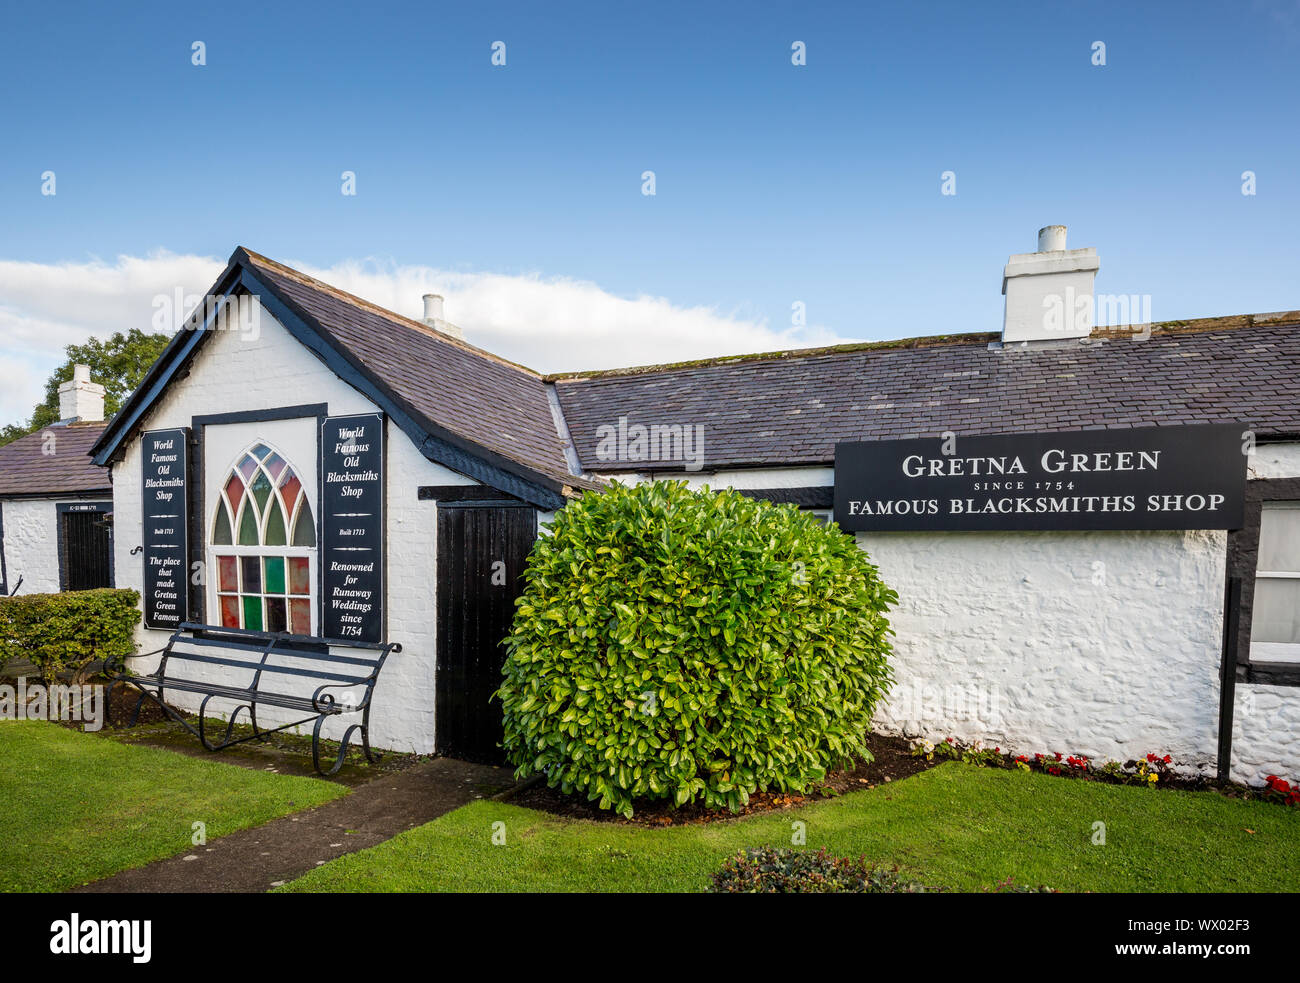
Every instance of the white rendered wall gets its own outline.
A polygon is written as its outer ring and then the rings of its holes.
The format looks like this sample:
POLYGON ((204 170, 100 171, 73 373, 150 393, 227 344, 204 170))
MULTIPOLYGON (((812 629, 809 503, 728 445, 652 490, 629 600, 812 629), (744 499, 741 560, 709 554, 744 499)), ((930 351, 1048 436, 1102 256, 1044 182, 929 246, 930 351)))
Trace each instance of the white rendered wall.
POLYGON ((7 499, 3 501, 3 542, 8 589, 12 592, 22 577, 21 594, 52 593, 60 591, 58 558, 56 502, 68 499, 7 499))
MULTIPOLYGON (((406 436, 390 422, 387 432, 387 619, 389 640, 400 642, 404 651, 389 658, 374 693, 371 741, 380 747, 425 753, 433 751, 435 692, 435 593, 436 503, 419 501, 417 490, 420 485, 476 484, 472 480, 426 460, 406 436)), ((340 379, 263 310, 260 337, 251 341, 232 331, 210 338, 187 376, 172 385, 144 424, 148 430, 190 426, 194 416, 324 402, 330 415, 376 412, 377 407, 340 379)), ((116 568, 117 586, 142 589, 142 557, 129 554, 141 541, 141 460, 138 440, 131 442, 122 461, 114 467, 116 568)), ((141 652, 159 649, 167 642, 167 633, 142 629, 138 632, 141 652)), ((357 714, 331 721, 324 733, 337 739, 345 726, 360 720, 357 714)), ((316 461, 293 461, 308 481, 315 481, 316 461)), ((198 702, 173 691, 176 704, 196 708, 198 702)), ((259 712, 259 721, 288 720, 268 709, 259 712)), ((204 461, 206 467, 227 468, 230 461, 204 461)), ((136 669, 151 668, 154 660, 139 660, 136 669)), ((208 710, 219 708, 214 699, 208 710)))
MULTIPOLYGON (((1171 754, 1183 769, 1213 772, 1216 757, 1226 532, 1128 532, 918 533, 858 534, 857 539, 901 598, 894 612, 896 686, 876 721, 880 731, 941 739, 949 736, 1023 753, 1056 751, 1123 760, 1154 751, 1171 754)), ((1232 779, 1257 784, 1268 774, 1300 779, 1300 688, 1237 684, 1232 779)), ((689 475, 690 485, 757 487, 825 486, 833 483, 832 469, 793 469, 689 475)), ((1260 445, 1250 462, 1250 477, 1300 476, 1300 443, 1260 445)))
POLYGON ((891 619, 895 632, 896 686, 877 722, 882 731, 937 739, 952 736, 1022 753, 1059 751, 1121 761, 1151 752, 1171 755, 1183 768, 1212 770, 1216 749, 1226 532, 1070 532, 858 534, 857 538, 901 600, 891 619))
POLYGON ((1248 458, 1248 476, 1252 479, 1269 479, 1295 477, 1300 476, 1300 443, 1257 444, 1254 454, 1248 458))

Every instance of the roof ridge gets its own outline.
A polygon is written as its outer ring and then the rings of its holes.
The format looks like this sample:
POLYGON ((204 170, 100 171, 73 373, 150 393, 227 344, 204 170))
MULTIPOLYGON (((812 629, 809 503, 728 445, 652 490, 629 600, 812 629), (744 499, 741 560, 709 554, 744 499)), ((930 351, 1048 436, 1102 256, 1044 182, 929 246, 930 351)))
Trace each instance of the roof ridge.
MULTIPOLYGON (((944 335, 920 336, 909 338, 843 343, 834 345, 720 356, 674 362, 615 368, 551 373, 542 377, 549 383, 618 377, 747 363, 858 352, 982 345, 1000 340, 1001 332, 972 332, 944 335)), ((1148 325, 1105 326, 1094 328, 1089 338, 1099 340, 1147 333, 1163 336, 1270 326, 1300 326, 1300 310, 1284 311, 1153 322, 1148 325)))
POLYGON ((256 264, 266 266, 307 286, 325 291, 346 302, 369 310, 434 339, 466 350, 544 381, 544 375, 536 370, 503 357, 496 353, 434 329, 421 322, 398 313, 327 283, 245 247, 241 246, 236 249, 236 255, 241 251, 256 264))

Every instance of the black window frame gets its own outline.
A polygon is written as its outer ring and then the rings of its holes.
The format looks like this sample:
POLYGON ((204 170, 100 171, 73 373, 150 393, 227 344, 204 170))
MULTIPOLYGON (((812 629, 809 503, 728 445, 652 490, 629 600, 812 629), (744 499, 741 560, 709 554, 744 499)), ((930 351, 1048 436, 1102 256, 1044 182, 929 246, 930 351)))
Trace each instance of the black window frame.
MULTIPOLYGON (((1228 537, 1227 567, 1229 579, 1235 577, 1240 579, 1240 598, 1236 609, 1237 630, 1228 641, 1236 668, 1236 680, 1241 682, 1285 686, 1300 686, 1300 663, 1253 663, 1250 658, 1250 646, 1254 596, 1263 503, 1270 501, 1300 501, 1300 477, 1249 480, 1246 486, 1244 519, 1242 528, 1230 531, 1228 537)), ((1225 616, 1230 618, 1233 612, 1225 610, 1225 616)))
POLYGON ((64 517, 71 513, 90 513, 106 517, 108 546, 108 579, 107 588, 115 588, 115 561, 114 532, 112 519, 114 508, 112 501, 89 500, 56 502, 56 534, 59 586, 60 593, 69 591, 67 548, 64 517))

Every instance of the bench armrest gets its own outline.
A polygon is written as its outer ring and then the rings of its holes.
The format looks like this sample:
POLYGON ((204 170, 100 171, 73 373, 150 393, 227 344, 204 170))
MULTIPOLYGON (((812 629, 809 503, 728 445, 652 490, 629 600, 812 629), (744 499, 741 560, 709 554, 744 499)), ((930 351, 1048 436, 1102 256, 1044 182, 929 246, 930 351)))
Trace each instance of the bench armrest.
POLYGON ((104 674, 122 678, 127 675, 128 671, 125 664, 127 658, 144 658, 166 652, 166 647, 148 652, 129 655, 113 655, 104 660, 103 667, 104 674))
POLYGON ((334 694, 324 691, 332 689, 352 689, 360 687, 364 689, 364 693, 361 699, 355 705, 351 706, 351 710, 363 710, 369 702, 375 679, 373 675, 365 681, 350 683, 328 683, 317 687, 312 696, 312 703, 317 712, 325 712, 337 704, 334 694))

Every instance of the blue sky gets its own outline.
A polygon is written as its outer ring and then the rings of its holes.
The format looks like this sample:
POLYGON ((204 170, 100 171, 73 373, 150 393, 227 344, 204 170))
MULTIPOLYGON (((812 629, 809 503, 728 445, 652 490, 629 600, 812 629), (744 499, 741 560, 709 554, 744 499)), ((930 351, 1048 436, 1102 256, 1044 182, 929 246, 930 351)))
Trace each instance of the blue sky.
MULTIPOLYGON (((1300 307, 1295 230, 1300 211, 1300 3, 541 4, 252 4, 10 5, 0 46, 4 154, 0 155, 0 261, 44 266, 168 253, 225 259, 237 244, 321 270, 368 259, 372 267, 572 278, 624 299, 645 295, 784 330, 794 301, 806 303, 811 339, 895 337, 1001 327, 1000 269, 1009 253, 1033 251, 1039 225, 1068 224, 1071 247, 1096 246, 1101 258, 1098 292, 1150 294, 1156 320, 1300 307), (57 173, 57 196, 39 194, 44 170, 57 173), (356 197, 340 194, 342 171, 357 173, 356 197), (957 195, 940 195, 941 172, 955 171, 957 195), (1242 171, 1257 173, 1258 194, 1241 195, 1242 171), (641 173, 656 171, 656 196, 641 195, 641 173), (791 65, 793 41, 806 42, 807 66, 791 65), (207 65, 190 64, 194 40, 207 44, 207 65), (506 67, 490 64, 495 40, 506 42, 506 67), (1106 66, 1091 65, 1093 41, 1106 42, 1106 66)), ((0 305, 13 318, 42 318, 40 298, 0 277, 0 305)), ((663 357, 691 353, 669 337, 663 357)))

